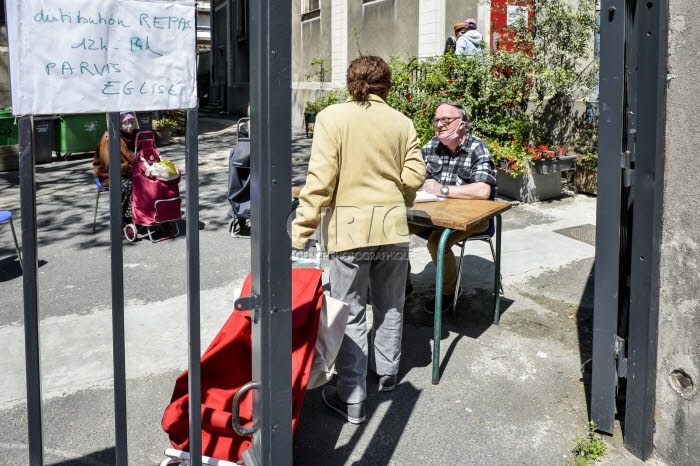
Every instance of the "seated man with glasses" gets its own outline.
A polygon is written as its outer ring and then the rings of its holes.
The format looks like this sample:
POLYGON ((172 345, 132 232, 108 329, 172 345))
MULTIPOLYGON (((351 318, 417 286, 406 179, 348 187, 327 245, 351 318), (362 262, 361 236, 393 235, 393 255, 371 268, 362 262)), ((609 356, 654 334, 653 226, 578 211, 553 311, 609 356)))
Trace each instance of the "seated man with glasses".
MULTIPOLYGON (((424 191, 447 198, 466 199, 489 199, 492 189, 496 184, 495 165, 485 142, 470 133, 471 123, 467 112, 461 104, 456 102, 443 102, 437 107, 433 121, 435 135, 422 149, 422 155, 426 165, 426 180, 423 186, 424 191)), ((488 219, 466 231, 455 231, 450 234, 445 247, 444 258, 442 311, 449 311, 452 306, 457 279, 457 272, 455 256, 451 249, 453 245, 466 238, 488 230, 488 219)), ((409 224, 409 231, 428 240, 428 248, 434 263, 437 263, 437 254, 438 246, 443 229, 409 224)), ((425 311, 432 314, 436 306, 434 296, 425 306, 425 311)), ((406 289, 407 296, 412 292, 409 267, 406 289)))

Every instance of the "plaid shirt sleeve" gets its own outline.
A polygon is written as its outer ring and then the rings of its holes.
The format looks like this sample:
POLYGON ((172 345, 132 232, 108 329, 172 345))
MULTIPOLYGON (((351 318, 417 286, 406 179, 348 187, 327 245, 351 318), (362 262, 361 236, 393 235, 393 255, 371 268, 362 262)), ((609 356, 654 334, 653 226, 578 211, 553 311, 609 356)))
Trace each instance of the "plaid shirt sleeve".
POLYGON ((433 136, 422 148, 422 156, 427 168, 426 179, 434 179, 439 182, 440 178, 440 171, 436 171, 436 167, 441 167, 442 162, 440 157, 437 153, 438 139, 433 136))
POLYGON ((477 138, 473 138, 474 140, 471 145, 470 150, 471 160, 470 181, 475 182, 482 181, 492 186, 496 186, 496 176, 495 165, 487 146, 483 140, 477 138))

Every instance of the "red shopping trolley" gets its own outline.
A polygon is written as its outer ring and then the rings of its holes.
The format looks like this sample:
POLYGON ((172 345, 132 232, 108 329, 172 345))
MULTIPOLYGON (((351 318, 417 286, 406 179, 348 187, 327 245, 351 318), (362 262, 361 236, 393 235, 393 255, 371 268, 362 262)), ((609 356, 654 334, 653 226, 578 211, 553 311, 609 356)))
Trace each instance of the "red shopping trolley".
MULTIPOLYGON (((241 397, 238 413, 241 426, 252 422, 252 394, 244 388, 252 379, 251 344, 252 329, 250 311, 234 311, 201 358, 201 374, 202 464, 213 465, 232 465, 241 461, 243 452, 252 446, 252 436, 238 436, 234 430, 232 412, 234 396, 238 391, 246 393, 241 397)), ((292 271, 292 432, 296 427, 301 411, 311 371, 323 299, 322 270, 298 268, 292 271)), ((162 421, 162 426, 174 447, 166 450, 166 458, 160 465, 189 464, 189 415, 188 372, 184 371, 177 379, 171 401, 165 410, 162 421)), ((249 274, 242 288, 241 297, 250 296, 252 280, 249 274)))
POLYGON ((155 147, 155 139, 152 131, 143 131, 136 134, 135 145, 135 158, 132 179, 132 223, 127 224, 123 229, 125 238, 131 242, 135 241, 140 234, 147 235, 152 242, 162 241, 179 235, 179 229, 178 222, 181 217, 181 200, 179 191, 180 171, 175 165, 162 159, 158 151, 155 147))

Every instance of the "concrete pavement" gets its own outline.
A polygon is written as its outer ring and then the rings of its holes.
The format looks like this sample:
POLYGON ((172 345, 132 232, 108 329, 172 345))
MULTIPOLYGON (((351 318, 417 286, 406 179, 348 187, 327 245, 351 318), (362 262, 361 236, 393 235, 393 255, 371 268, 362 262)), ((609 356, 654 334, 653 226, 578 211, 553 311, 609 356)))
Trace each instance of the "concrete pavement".
MULTIPOLYGON (((432 327, 421 306, 433 290, 434 270, 423 242, 416 238, 410 251, 415 292, 407 301, 402 366, 398 388, 389 394, 371 392, 368 402, 368 422, 360 426, 345 424, 321 406, 319 389, 308 392, 295 439, 294 460, 295 464, 567 464, 575 435, 586 434, 591 343, 593 246, 554 231, 595 222, 595 198, 569 195, 553 202, 516 206, 504 215, 502 272, 505 290, 501 325, 492 325, 491 298, 492 262, 487 244, 469 244, 462 280, 465 291, 454 314, 445 317, 442 339, 442 380, 436 387, 430 383, 432 327)), ((102 197, 97 234, 91 231, 95 192, 89 156, 37 167, 40 270, 39 274, 46 464, 114 464, 107 196, 102 197)), ((157 464, 169 442, 160 428, 160 417, 169 400, 176 376, 186 367, 185 241, 181 238, 156 244, 142 241, 124 246, 127 349, 129 464, 157 464)), ((231 311, 232 299, 250 267, 249 241, 229 236, 226 198, 228 153, 234 142, 233 121, 202 117, 200 125, 200 227, 202 290, 202 341, 205 348, 231 311)), ((21 277, 9 234, 0 234, 0 347, 8 348, 0 359, 0 411, 5 422, 0 425, 0 464, 26 464, 27 455, 21 277)), ((19 193, 16 173, 0 173, 0 209, 19 207, 19 193)), ((293 151, 295 185, 303 182, 310 141, 295 131, 293 151)), ((622 448, 620 433, 607 439, 611 452, 605 464, 640 464, 622 448)), ((184 149, 181 140, 160 150, 184 169, 184 149)))

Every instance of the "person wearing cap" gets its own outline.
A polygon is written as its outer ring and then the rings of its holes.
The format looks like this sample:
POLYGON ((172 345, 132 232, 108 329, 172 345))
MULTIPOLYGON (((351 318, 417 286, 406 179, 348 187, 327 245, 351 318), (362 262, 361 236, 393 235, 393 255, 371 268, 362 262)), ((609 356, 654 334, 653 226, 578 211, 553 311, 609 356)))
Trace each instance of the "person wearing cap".
MULTIPOLYGON (((120 146, 121 168, 121 179, 120 184, 122 195, 122 217, 126 223, 131 223, 131 180, 134 164, 135 141, 137 126, 137 121, 133 114, 128 112, 122 112, 120 115, 120 146)), ((105 131, 96 148, 93 163, 93 170, 102 185, 106 187, 110 186, 109 173, 109 164, 108 131, 105 131)))
POLYGON ((476 31, 476 20, 472 18, 467 18, 464 23, 466 30, 466 32, 457 39, 455 54, 458 55, 482 55, 485 47, 485 43, 482 34, 476 31))
POLYGON ((460 36, 464 33, 466 29, 464 23, 460 22, 454 24, 454 35, 447 38, 445 45, 444 54, 450 53, 455 53, 456 47, 457 42, 460 36))

